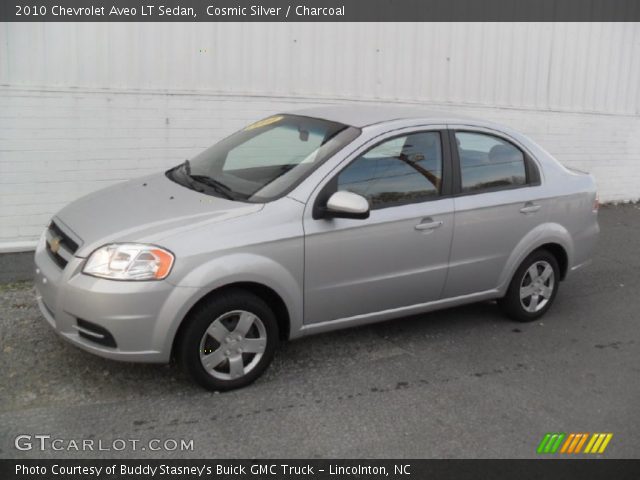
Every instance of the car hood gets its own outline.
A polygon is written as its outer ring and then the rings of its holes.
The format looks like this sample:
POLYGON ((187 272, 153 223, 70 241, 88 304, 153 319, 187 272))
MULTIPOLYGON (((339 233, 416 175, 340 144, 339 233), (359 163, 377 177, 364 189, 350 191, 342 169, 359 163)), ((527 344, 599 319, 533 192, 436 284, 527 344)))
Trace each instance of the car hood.
POLYGON ((199 226, 231 219, 257 212, 262 209, 264 205, 233 201, 200 193, 175 183, 162 174, 156 174, 112 186, 90 194, 75 201, 64 208, 54 217, 54 221, 61 224, 73 236, 80 246, 75 256, 86 257, 95 249, 105 244, 115 242, 131 242, 160 243, 162 239, 199 226))

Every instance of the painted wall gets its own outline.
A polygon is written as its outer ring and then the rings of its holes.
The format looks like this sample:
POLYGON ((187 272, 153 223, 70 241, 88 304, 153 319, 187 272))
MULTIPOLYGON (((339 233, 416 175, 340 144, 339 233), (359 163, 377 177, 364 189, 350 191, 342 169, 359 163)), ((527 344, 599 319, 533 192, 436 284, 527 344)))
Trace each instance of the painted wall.
POLYGON ((503 122, 526 133, 566 164, 595 173, 603 202, 640 199, 640 24, 503 24, 487 23, 461 24, 51 24, 0 24, 0 251, 30 249, 53 213, 78 196, 118 181, 161 170, 176 164, 250 121, 278 111, 320 103, 367 102, 415 103, 503 122))

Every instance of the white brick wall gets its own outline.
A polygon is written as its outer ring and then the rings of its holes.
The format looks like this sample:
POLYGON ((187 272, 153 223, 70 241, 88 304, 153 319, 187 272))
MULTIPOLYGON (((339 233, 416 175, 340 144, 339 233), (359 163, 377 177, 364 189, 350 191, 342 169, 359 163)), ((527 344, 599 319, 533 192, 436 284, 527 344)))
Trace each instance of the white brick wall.
POLYGON ((106 185, 173 166, 248 122, 272 113, 316 102, 411 102, 499 121, 526 132, 565 163, 595 173, 603 201, 639 200, 640 194, 640 23, 283 23, 236 24, 232 23, 0 23, 0 251, 30 248, 52 214, 77 197, 106 185))
MULTIPOLYGON (((319 103, 305 98, 179 94, 102 91, 83 89, 28 89, 0 87, 0 249, 7 251, 31 248, 52 214, 81 195, 119 181, 166 169, 193 155, 233 131, 254 120, 276 112, 319 103)), ((513 108, 494 108, 432 103, 429 107, 485 118, 503 123, 525 132, 567 165, 593 172, 597 177, 602 201, 638 200, 640 196, 640 120, 639 116, 541 111, 513 108)))

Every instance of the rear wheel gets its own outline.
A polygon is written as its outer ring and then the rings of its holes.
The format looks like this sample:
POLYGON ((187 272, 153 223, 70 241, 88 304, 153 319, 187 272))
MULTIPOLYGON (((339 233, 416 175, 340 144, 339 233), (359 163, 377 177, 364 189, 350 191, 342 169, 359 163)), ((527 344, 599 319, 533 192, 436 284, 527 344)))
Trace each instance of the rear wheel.
POLYGON ((239 290, 226 292, 213 296, 200 305, 191 313, 184 331, 179 340, 178 358, 182 367, 195 381, 206 389, 223 391, 246 386, 259 377, 272 361, 279 339, 278 326, 274 313, 262 299, 251 293, 239 290))
POLYGON ((559 268, 556 258, 546 250, 537 250, 528 256, 522 263, 514 275, 505 297, 498 301, 499 305, 508 316, 516 321, 525 322, 532 321, 544 315, 551 306, 557 293, 559 282, 559 268))

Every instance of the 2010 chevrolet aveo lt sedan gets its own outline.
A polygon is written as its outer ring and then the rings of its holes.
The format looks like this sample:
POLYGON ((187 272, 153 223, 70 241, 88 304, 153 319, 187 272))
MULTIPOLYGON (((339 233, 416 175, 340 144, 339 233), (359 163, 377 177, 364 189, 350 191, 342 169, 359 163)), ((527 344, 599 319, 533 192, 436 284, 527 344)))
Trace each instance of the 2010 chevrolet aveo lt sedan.
POLYGON ((596 186, 591 175, 565 168, 535 143, 515 131, 486 122, 408 109, 352 107, 317 108, 275 115, 254 123, 168 171, 113 186, 77 200, 56 214, 41 238, 35 254, 37 295, 41 312, 60 335, 81 348, 107 358, 130 361, 167 362, 174 356, 198 383, 208 389, 225 390, 249 384, 267 369, 279 342, 311 334, 405 316, 466 303, 495 299, 513 320, 528 321, 541 317, 552 305, 561 280, 588 261, 598 235, 596 186))

